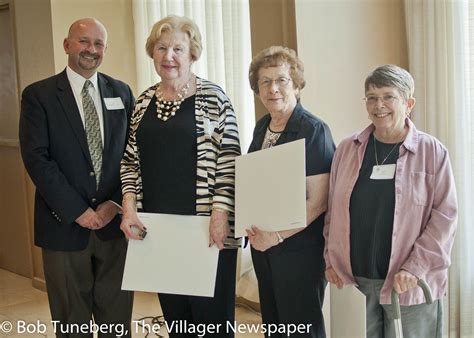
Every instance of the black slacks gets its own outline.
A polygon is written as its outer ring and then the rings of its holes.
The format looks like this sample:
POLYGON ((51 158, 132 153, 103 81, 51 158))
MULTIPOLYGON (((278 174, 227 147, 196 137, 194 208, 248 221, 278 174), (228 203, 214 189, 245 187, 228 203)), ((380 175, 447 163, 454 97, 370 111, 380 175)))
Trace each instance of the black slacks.
POLYGON ((85 250, 67 252, 42 249, 45 277, 51 314, 57 337, 92 337, 94 331, 98 333, 98 337, 114 337, 118 336, 131 337, 131 331, 130 326, 133 302, 133 292, 121 290, 121 286, 127 247, 127 241, 123 238, 106 241, 100 240, 92 230, 88 245, 85 250), (101 330, 97 329, 99 325, 103 325, 101 330), (84 329, 80 328, 80 324, 84 324, 84 329))
MULTIPOLYGON (((230 330, 227 330, 227 321, 234 325, 235 313, 235 294, 236 272, 237 249, 225 249, 220 251, 219 256, 214 297, 204 297, 177 295, 160 293, 158 296, 165 319, 169 328, 174 321, 176 328, 180 322, 183 325, 193 324, 195 325, 202 324, 201 328, 219 327, 219 330, 214 332, 204 332, 204 336, 221 337, 234 337, 234 333, 230 330)), ((180 330, 175 330, 169 333, 170 338, 187 337, 197 337, 199 333, 187 333, 180 330)))
MULTIPOLYGON (((251 249, 252 258, 258 282, 260 302, 263 324, 304 324, 309 329, 302 332, 291 334, 291 337, 326 337, 322 309, 325 288, 327 283, 324 276, 324 269, 323 252, 319 241, 304 237, 304 231, 287 239, 282 243, 263 252, 251 249)), ((284 337, 288 335, 274 333, 271 337, 284 337)))

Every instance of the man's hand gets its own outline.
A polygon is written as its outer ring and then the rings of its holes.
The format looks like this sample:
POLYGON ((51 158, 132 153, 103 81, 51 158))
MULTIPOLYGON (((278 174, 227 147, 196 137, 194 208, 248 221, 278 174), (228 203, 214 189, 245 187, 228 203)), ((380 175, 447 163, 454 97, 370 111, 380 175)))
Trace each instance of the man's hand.
POLYGON ((99 229, 106 226, 106 225, 110 223, 120 210, 119 207, 112 202, 110 201, 105 201, 97 207, 96 212, 100 219, 101 219, 102 223, 99 229))
POLYGON ((85 228, 93 230, 100 229, 102 226, 102 220, 98 215, 92 208, 88 208, 86 211, 75 220, 79 225, 85 228))

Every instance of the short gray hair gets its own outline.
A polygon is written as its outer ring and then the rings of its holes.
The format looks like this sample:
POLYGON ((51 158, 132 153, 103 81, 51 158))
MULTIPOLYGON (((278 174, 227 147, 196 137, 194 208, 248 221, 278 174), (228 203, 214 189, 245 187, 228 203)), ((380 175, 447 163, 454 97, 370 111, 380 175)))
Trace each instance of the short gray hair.
POLYGON ((370 73, 367 77, 365 81, 365 92, 367 93, 371 86, 374 86, 378 88, 385 87, 393 87, 397 89, 402 96, 406 99, 413 97, 414 89, 415 89, 414 80, 410 73, 404 69, 398 66, 391 64, 387 64, 377 68, 370 73))

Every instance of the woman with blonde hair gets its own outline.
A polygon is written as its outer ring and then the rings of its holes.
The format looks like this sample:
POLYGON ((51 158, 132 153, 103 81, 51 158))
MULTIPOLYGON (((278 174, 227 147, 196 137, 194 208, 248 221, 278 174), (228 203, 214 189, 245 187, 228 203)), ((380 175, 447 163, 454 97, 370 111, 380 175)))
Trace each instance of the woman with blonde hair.
MULTIPOLYGON (((132 116, 128 142, 122 162, 123 217, 121 228, 128 238, 136 240, 141 238, 132 231, 132 227, 144 228, 136 213, 137 208, 144 212, 211 216, 209 227, 209 246, 216 245, 220 250, 214 298, 164 294, 158 294, 166 322, 181 321, 186 325, 211 324, 221 324, 221 330, 215 335, 230 337, 234 334, 225 330, 227 322, 234 323, 235 300, 236 256, 240 241, 233 236, 234 194, 234 158, 240 154, 239 138, 236 117, 230 100, 219 86, 194 74, 191 69, 192 64, 198 60, 202 50, 201 35, 195 23, 186 17, 168 16, 154 25, 146 43, 147 54, 153 59, 155 68, 162 81, 144 91, 137 100, 135 110, 132 116)), ((183 333, 171 330, 170 337, 176 337, 183 333)), ((183 246, 183 255, 188 254, 183 246)))

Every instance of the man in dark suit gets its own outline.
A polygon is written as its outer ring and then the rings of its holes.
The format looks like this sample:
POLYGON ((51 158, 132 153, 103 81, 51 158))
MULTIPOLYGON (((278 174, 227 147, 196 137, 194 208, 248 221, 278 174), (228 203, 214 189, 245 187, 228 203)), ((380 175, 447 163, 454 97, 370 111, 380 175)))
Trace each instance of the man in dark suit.
POLYGON ((63 45, 68 58, 68 67, 61 73, 28 86, 23 92, 22 97, 19 135, 22 155, 25 166, 36 187, 35 202, 35 244, 42 248, 45 277, 53 324, 58 337, 91 336, 91 331, 99 331, 99 336, 129 336, 133 297, 131 292, 120 290, 126 251, 126 241, 119 228, 120 218, 118 214, 121 195, 119 170, 126 140, 129 120, 134 105, 134 97, 128 85, 96 71, 102 61, 107 45, 107 33, 105 27, 95 19, 81 19, 72 24, 63 45), (85 331, 72 324, 87 324, 85 331), (108 324, 104 330, 99 330, 97 325, 108 324))

